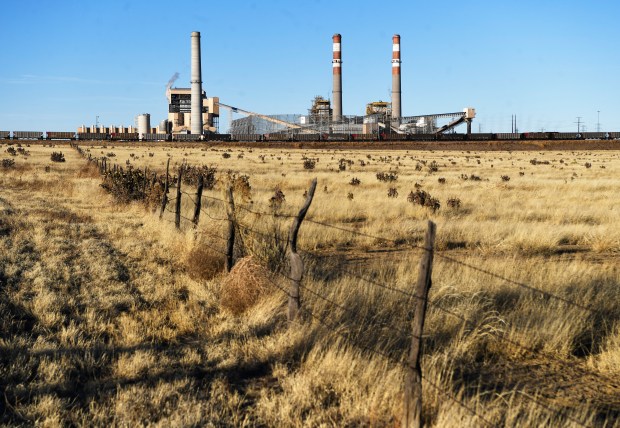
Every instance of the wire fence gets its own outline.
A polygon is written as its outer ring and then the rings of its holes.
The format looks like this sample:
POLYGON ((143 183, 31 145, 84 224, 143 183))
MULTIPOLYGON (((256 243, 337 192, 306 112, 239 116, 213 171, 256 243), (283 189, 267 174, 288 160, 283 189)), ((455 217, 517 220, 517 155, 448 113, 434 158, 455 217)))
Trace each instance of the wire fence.
MULTIPOLYGON (((198 228, 198 219, 185 216, 170 205, 177 198, 170 198, 162 205, 162 211, 173 215, 191 225, 196 236, 205 237, 201 243, 218 254, 232 258, 232 247, 222 249, 210 238, 230 243, 237 235, 242 234, 261 240, 266 245, 272 245, 275 241, 286 242, 285 251, 290 250, 290 239, 276 236, 273 231, 263 231, 254 224, 250 226, 239 220, 237 213, 242 211, 260 218, 269 217, 280 220, 296 219, 297 215, 275 211, 262 211, 239 204, 234 205, 232 200, 227 200, 210 195, 203 195, 199 199, 196 194, 181 190, 177 194, 181 195, 192 205, 196 206, 196 212, 204 215, 210 220, 209 227, 198 228), (221 204, 219 212, 226 208, 227 216, 223 217, 214 214, 212 207, 201 204, 205 200, 221 204), (218 228, 229 227, 229 237, 223 236, 216 232, 218 228), (211 228, 216 222, 219 226, 211 228)), ((599 317, 606 316, 600 310, 518 280, 502 275, 487 268, 463 261, 434 249, 360 231, 333 224, 310 217, 303 220, 318 227, 390 244, 396 247, 423 252, 431 252, 445 262, 472 271, 514 287, 538 294, 545 298, 599 317)), ((324 308, 323 312, 333 315, 332 309, 351 315, 350 319, 356 319, 357 309, 335 299, 317 289, 316 284, 304 278, 300 286, 306 296, 311 296, 322 303, 300 305, 300 312, 315 321, 331 335, 338 336, 350 345, 385 359, 391 363, 407 368, 409 363, 400 358, 394 358, 394 353, 404 356, 403 349, 384 350, 366 343, 353 335, 346 333, 347 329, 325 316, 319 315, 315 308, 324 308)), ((345 262, 336 267, 338 274, 354 278, 366 287, 398 294, 409 302, 426 303, 433 310, 439 311, 474 331, 480 328, 485 320, 477 322, 438 302, 376 278, 370 277, 347 267, 345 262)), ((536 347, 525 344, 511 337, 510 332, 488 329, 485 333, 501 343, 513 346, 534 357, 552 361, 569 370, 576 370, 580 373, 615 385, 618 381, 587 366, 584 362, 575 358, 568 360, 536 347)), ((564 405, 559 408, 547 400, 532 395, 515 384, 513 391, 543 409, 580 426, 589 426, 586 422, 569 414, 570 406, 564 405)), ((487 426, 496 426, 491 421, 452 391, 433 382, 426 376, 421 377, 427 385, 448 398, 487 426)), ((275 277, 288 282, 296 280, 286 272, 284 260, 279 266, 271 272, 275 276, 268 278, 269 284, 289 299, 295 297, 275 277)), ((404 338, 424 339, 397 325, 378 320, 373 327, 389 329, 404 338)), ((299 252, 308 260, 321 262, 327 257, 309 249, 299 248, 299 252)), ((259 254, 253 254, 262 264, 269 265, 271 261, 259 254)), ((402 324, 408 325, 412 319, 401 320, 402 324)), ((166 222, 175 223, 176 221, 163 217, 166 222)), ((480 382, 484 373, 480 370, 480 382)), ((580 398, 576 397, 575 401, 579 402, 580 398)))

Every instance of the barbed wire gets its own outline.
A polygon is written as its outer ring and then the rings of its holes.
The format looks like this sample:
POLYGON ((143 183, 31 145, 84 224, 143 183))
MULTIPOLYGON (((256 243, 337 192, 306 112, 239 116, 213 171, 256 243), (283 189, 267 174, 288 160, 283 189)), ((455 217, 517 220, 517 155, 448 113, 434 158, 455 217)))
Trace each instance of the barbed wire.
POLYGON ((229 239, 215 233, 211 233, 203 230, 195 230, 195 232, 199 235, 204 235, 219 239, 223 241, 227 241, 229 239))
POLYGON ((459 260, 446 255, 441 252, 435 252, 436 255, 441 258, 451 262, 468 268, 480 273, 482 273, 528 290, 539 293, 548 298, 551 298, 597 315, 603 315, 597 310, 592 308, 570 300, 566 298, 524 283, 511 279, 490 271, 459 260))
MULTIPOLYGON (((345 306, 315 291, 311 288, 301 282, 299 283, 300 287, 309 292, 320 299, 333 306, 345 312, 351 314, 356 315, 359 313, 353 309, 345 307, 345 306)), ((397 327, 390 325, 386 323, 380 323, 374 322, 373 325, 380 327, 386 327, 391 329, 399 333, 404 336, 409 337, 413 337, 419 340, 418 336, 414 335, 410 332, 406 332, 397 327)), ((294 279, 280 271, 274 272, 279 275, 288 280, 292 280, 294 279)), ((257 255, 253 255, 263 262, 267 264, 268 262, 266 259, 257 255)))
POLYGON ((204 208, 201 207, 201 212, 203 212, 206 216, 212 220, 217 221, 227 221, 228 223, 229 219, 227 218, 220 218, 211 216, 208 211, 204 208))

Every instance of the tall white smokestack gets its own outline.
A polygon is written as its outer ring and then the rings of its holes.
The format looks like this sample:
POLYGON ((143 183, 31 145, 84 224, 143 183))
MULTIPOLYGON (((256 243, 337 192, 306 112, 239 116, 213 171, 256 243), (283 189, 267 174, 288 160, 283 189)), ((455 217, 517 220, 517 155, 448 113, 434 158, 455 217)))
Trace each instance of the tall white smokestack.
POLYGON ((342 89, 341 60, 341 35, 336 33, 333 37, 333 58, 332 62, 333 68, 333 121, 338 122, 342 120, 342 89))
POLYGON ((392 119, 399 122, 402 116, 401 107, 401 63, 400 40, 400 35, 394 35, 393 38, 392 73, 392 119))
POLYGON ((200 32, 192 32, 191 35, 191 134, 202 135, 203 131, 202 114, 202 91, 201 68, 200 32))

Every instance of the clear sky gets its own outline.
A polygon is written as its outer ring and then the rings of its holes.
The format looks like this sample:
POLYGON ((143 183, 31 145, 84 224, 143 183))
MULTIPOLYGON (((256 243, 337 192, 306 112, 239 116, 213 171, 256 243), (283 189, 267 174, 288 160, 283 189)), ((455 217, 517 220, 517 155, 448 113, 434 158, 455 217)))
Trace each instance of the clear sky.
MULTIPOLYGON (((620 131, 620 0, 535 0, 349 1, 327 0, 281 1, 158 1, 84 0, 80 1, 2 0, 0 35, 0 130, 66 131, 94 123, 97 115, 104 125, 131 125, 139 113, 150 113, 152 125, 167 117, 165 85, 176 71, 181 75, 174 86, 190 87, 190 32, 201 31, 203 86, 208 96, 219 96, 223 103, 264 114, 306 113, 315 94, 331 98, 331 38, 334 33, 342 33, 343 114, 363 114, 367 102, 389 99, 391 84, 391 35, 401 34, 403 116, 460 111, 469 105, 478 109, 473 131, 510 132, 512 114, 517 114, 519 131, 574 131, 579 116, 589 131, 596 131, 598 110, 602 129, 620 131)), ((220 129, 224 131, 228 120, 223 116, 220 129)))

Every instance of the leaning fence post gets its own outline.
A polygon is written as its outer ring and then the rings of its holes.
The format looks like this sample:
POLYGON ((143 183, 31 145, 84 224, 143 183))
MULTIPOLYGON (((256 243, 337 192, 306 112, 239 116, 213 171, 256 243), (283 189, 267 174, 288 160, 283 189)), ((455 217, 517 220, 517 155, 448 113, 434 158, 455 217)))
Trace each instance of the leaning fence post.
POLYGON ((406 428, 418 428, 422 426, 421 414, 422 408, 422 376, 420 362, 422 339, 428 293, 432 283, 431 279, 436 225, 429 220, 424 243, 424 251, 420 262, 415 294, 415 309, 412 324, 412 340, 405 373, 404 396, 404 412, 401 427, 406 428))
POLYGON ((228 200, 227 213, 229 223, 226 256, 227 254, 227 265, 226 263, 227 272, 230 272, 233 266, 233 261, 234 241, 235 235, 234 212, 234 203, 232 186, 229 186, 227 193, 228 200))
POLYGON ((161 209, 159 218, 161 219, 162 218, 168 201, 169 181, 169 170, 170 158, 168 158, 166 169, 166 175, 164 189, 163 193, 161 209))
POLYGON ((204 183, 203 177, 201 174, 198 179, 198 186, 196 194, 195 208, 193 220, 194 225, 195 229, 198 225, 201 208, 202 195, 204 183))
POLYGON ((182 179, 183 165, 179 169, 178 173, 177 186, 176 196, 175 219, 175 225, 176 229, 180 229, 181 211, 181 191, 182 179))
POLYGON ((312 182, 305 201, 302 207, 294 221, 291 227, 289 235, 289 246, 290 274, 291 284, 289 293, 288 310, 288 322, 294 321, 300 308, 300 285, 303 273, 303 262, 297 251, 297 240, 298 232, 313 199, 317 183, 316 177, 312 182))

